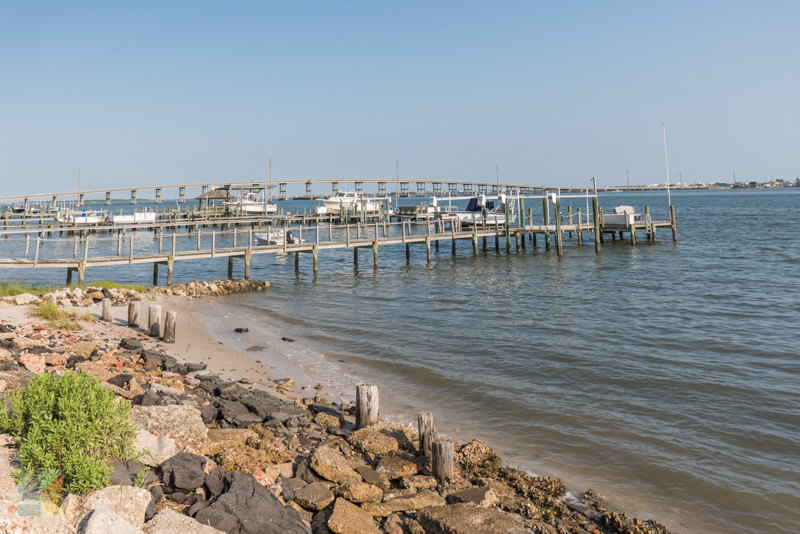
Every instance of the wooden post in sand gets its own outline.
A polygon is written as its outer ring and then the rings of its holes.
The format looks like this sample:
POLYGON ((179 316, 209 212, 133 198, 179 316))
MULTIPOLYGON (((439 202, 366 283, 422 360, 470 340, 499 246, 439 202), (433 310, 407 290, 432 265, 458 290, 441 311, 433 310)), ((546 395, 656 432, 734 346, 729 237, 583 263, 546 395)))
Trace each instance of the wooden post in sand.
POLYGON ((374 385, 361 384, 357 386, 356 397, 356 429, 358 430, 379 422, 380 410, 380 401, 378 387, 374 385))
POLYGON ((438 439, 432 443, 432 473, 443 486, 448 479, 452 479, 454 475, 454 442, 451 440, 438 439))
POLYGON ((160 337, 161 333, 161 305, 149 305, 148 327, 148 331, 150 336, 155 337, 160 337))
POLYGON ((432 444, 435 437, 436 433, 433 423, 433 418, 431 412, 420 412, 418 416, 419 444, 419 452, 426 458, 431 458, 432 452, 432 444))
POLYGON ((138 326, 139 306, 139 301, 133 301, 128 304, 128 327, 134 327, 138 326))
POLYGON ((50 294, 49 302, 52 306, 57 307, 57 302, 56 295, 53 293, 50 294))
POLYGON ((111 309, 111 299, 105 297, 102 301, 102 309, 101 320, 105 322, 112 322, 111 309))
POLYGON ((164 333, 163 340, 166 343, 175 343, 176 337, 176 331, 177 311, 167 311, 166 314, 164 333))

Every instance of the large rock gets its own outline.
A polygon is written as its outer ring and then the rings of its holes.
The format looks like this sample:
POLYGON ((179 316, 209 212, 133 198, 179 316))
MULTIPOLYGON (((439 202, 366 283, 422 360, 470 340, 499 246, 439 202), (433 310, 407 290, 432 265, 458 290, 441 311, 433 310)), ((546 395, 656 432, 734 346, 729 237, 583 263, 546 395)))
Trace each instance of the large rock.
POLYGON ((262 470, 273 463, 267 451, 256 449, 246 446, 235 446, 224 450, 218 454, 217 459, 218 463, 227 470, 240 472, 251 475, 257 471, 262 470))
POLYGON ((399 446, 397 439, 388 435, 381 430, 373 427, 367 427, 352 433, 348 438, 349 443, 359 450, 364 453, 371 453, 380 456, 382 456, 392 451, 398 450, 399 446))
POLYGON ((327 525, 334 533, 341 534, 380 534, 380 531, 375 524, 371 515, 355 505, 342 498, 338 498, 334 505, 332 514, 328 521, 327 525))
POLYGON ((234 447, 245 445, 248 439, 258 437, 254 431, 247 429, 209 429, 207 435, 208 439, 205 454, 212 456, 220 453, 227 449, 234 447))
POLYGON ((493 508, 487 508, 471 504, 457 504, 448 506, 435 506, 422 509, 418 514, 418 520, 428 534, 487 534, 504 533, 523 526, 519 519, 512 515, 493 508))
POLYGON ((405 476, 417 474, 420 460, 404 453, 391 453, 383 456, 376 467, 376 472, 385 474, 390 480, 401 478, 405 476))
POLYGON ((241 473, 231 472, 224 476, 225 492, 211 504, 196 511, 195 519, 202 524, 210 525, 226 532, 241 531, 251 534, 310 534, 311 530, 303 522, 297 511, 286 507, 267 489, 259 484, 250 476, 241 473), (221 528, 223 522, 227 523, 228 528, 221 528), (230 527, 231 518, 235 523, 230 527))
POLYGON ((357 483, 362 481, 362 477, 350 467, 346 460, 338 451, 331 447, 320 447, 315 452, 312 458, 311 466, 321 477, 339 484, 352 483, 357 483))
POLYGON ((238 428, 247 428, 248 425, 261 423, 264 421, 264 417, 250 411, 245 405, 238 401, 215 398, 213 402, 219 410, 220 417, 226 422, 231 425, 238 428))
POLYGON ((130 420, 139 424, 141 428, 153 434, 164 435, 174 439, 178 449, 188 446, 197 451, 203 450, 207 441, 207 431, 199 411, 196 407, 187 405, 174 405, 170 406, 132 406, 130 420))
POLYGON ((46 360, 45 356, 28 353, 24 353, 19 359, 19 363, 32 373, 37 374, 43 372, 45 368, 46 360))
POLYGON ((379 487, 385 491, 391 488, 391 483, 386 475, 378 472, 366 465, 355 466, 356 473, 357 471, 367 483, 379 487))
MULTIPOLYGON (((83 357, 88 360, 97 349, 97 344, 92 342, 84 341, 73 344, 75 345, 66 347, 66 352, 75 354, 83 357)), ((105 381, 102 378, 101 381, 105 381)))
POLYGON ((294 501, 307 510, 318 511, 323 509, 334 501, 334 495, 325 483, 321 482, 316 482, 301 488, 294 492, 294 501))
POLYGON ((108 486, 102 490, 91 493, 84 497, 73 495, 68 496, 63 505, 64 516, 73 524, 79 524, 87 512, 101 507, 105 507, 119 516, 130 525, 139 528, 144 524, 146 511, 151 501, 152 496, 150 492, 144 489, 130 486, 108 486))
POLYGON ((82 534, 143 534, 142 530, 131 525, 113 511, 103 506, 99 506, 92 510, 86 519, 81 525, 78 532, 82 534))
POLYGON ((451 493, 447 496, 447 502, 451 504, 462 503, 471 503, 483 506, 492 506, 497 503, 498 498, 494 491, 488 486, 483 486, 459 491, 451 493))
POLYGON ((14 301, 16 305, 20 306, 22 305, 37 304, 41 302, 41 299, 29 293, 24 293, 14 296, 14 301))
MULTIPOLYGON (((110 372, 107 365, 105 365, 89 361, 83 361, 75 365, 75 370, 93 376, 102 382, 106 381, 115 375, 111 372, 110 372)), ((78 356, 85 357, 80 355, 78 356)))
POLYGON ((178 451, 175 440, 164 435, 156 436, 149 432, 140 429, 133 447, 141 455, 140 459, 141 463, 153 467, 158 467, 165 461, 175 455, 178 451))
POLYGON ((162 477, 162 482, 169 488, 173 490, 183 490, 190 492, 204 485, 206 478, 205 468, 208 460, 204 457, 185 452, 181 452, 166 461, 161 465, 162 477))
POLYGON ((483 469, 496 469, 501 467, 502 463, 501 458, 493 452, 492 448, 479 440, 472 440, 461 447, 455 455, 455 463, 465 470, 470 473, 483 469))
POLYGON ((343 498, 349 502, 358 504, 365 503, 380 503, 383 497, 383 490, 376 486, 362 482, 360 483, 352 483, 343 485, 336 489, 336 495, 343 498))
POLYGON ((416 510, 433 506, 442 506, 446 504, 446 500, 436 493, 429 491, 423 491, 418 493, 389 500, 383 503, 377 504, 364 504, 363 508, 374 516, 386 516, 395 512, 404 512, 416 510))
POLYGON ((216 529, 210 526, 201 524, 196 520, 187 516, 178 513, 170 509, 164 509, 156 515, 151 521, 147 522, 143 529, 145 534, 221 534, 222 531, 216 529))

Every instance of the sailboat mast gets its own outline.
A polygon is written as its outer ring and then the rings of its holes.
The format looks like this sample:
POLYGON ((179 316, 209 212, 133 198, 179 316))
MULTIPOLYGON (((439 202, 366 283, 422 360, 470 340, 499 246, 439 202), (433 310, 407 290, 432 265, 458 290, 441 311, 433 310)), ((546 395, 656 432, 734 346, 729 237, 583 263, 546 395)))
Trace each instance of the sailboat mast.
POLYGON ((667 181, 668 205, 671 206, 670 184, 669 177, 668 163, 667 150, 666 135, 665 130, 665 126, 662 122, 662 128, 664 141, 665 155, 665 161, 667 181))

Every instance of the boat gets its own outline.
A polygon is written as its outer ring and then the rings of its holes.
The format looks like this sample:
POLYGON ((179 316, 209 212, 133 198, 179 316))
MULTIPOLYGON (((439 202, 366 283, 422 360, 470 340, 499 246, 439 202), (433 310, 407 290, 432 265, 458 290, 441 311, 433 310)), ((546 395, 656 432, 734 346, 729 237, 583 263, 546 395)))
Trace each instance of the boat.
POLYGON ((257 245, 280 245, 284 244, 284 239, 287 244, 297 244, 302 243, 305 241, 293 235, 292 230, 276 229, 263 234, 254 234, 257 245))
POLYGON ((125 215, 119 214, 110 216, 110 221, 114 224, 143 223, 153 223, 156 219, 156 213, 153 211, 147 211, 145 212, 134 212, 129 215, 125 215))
MULTIPOLYGON (((458 218, 463 226, 484 226, 484 221, 483 209, 486 208, 485 226, 505 226, 506 220, 504 205, 506 201, 512 202, 510 212, 511 224, 515 221, 516 217, 513 200, 509 198, 505 195, 501 193, 497 207, 493 201, 487 200, 485 195, 481 195, 469 199, 468 205, 465 210, 459 210, 453 206, 441 207, 436 209, 440 214, 458 218)), ((438 199, 434 198, 434 206, 438 206, 438 199)))
POLYGON ((368 213, 377 212, 380 208, 382 199, 374 197, 368 197, 362 193, 346 191, 340 191, 328 196, 322 202, 328 213, 339 214, 341 209, 345 210, 349 213, 361 212, 364 208, 368 213))
POLYGON ((80 225, 93 224, 97 224, 105 221, 106 217, 105 213, 101 211, 87 210, 75 210, 68 207, 61 207, 54 213, 54 218, 58 223, 65 224, 80 225))
POLYGON ((242 191, 241 196, 232 200, 222 203, 226 207, 241 214, 264 214, 277 213, 277 206, 270 203, 271 197, 267 197, 257 192, 248 192, 242 191))

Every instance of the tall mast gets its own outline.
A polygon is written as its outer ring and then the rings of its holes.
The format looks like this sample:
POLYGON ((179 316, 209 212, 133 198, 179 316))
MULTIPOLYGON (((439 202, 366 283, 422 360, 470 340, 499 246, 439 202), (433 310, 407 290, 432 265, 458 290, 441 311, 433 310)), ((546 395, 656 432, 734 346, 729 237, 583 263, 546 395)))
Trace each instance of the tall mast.
POLYGON ((629 172, 627 166, 626 169, 626 173, 627 187, 630 188, 629 177, 629 172))
POLYGON ((397 174, 396 183, 396 194, 395 203, 396 209, 399 205, 399 160, 400 159, 396 160, 396 170, 397 174))
POLYGON ((498 195, 500 194, 499 179, 499 164, 496 164, 496 171, 497 189, 498 195))
POLYGON ((665 126, 662 122, 662 128, 664 141, 665 153, 665 161, 667 181, 668 203, 670 207, 671 205, 670 185, 669 178, 668 163, 667 150, 666 135, 665 130, 665 126))

